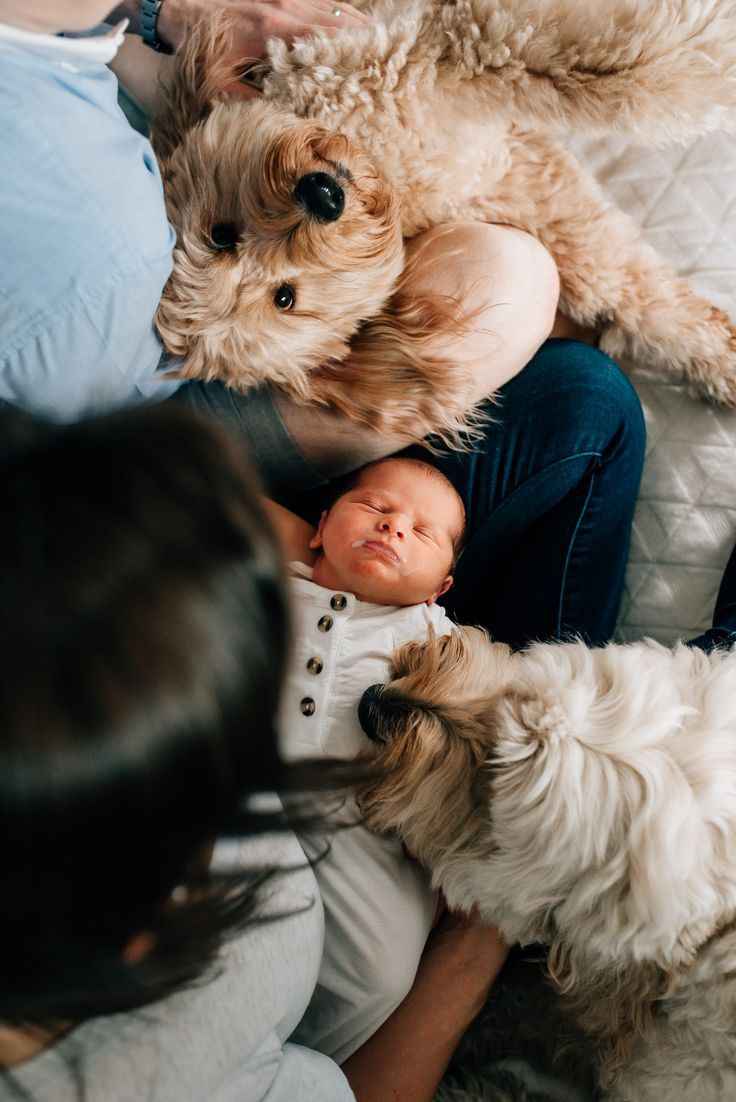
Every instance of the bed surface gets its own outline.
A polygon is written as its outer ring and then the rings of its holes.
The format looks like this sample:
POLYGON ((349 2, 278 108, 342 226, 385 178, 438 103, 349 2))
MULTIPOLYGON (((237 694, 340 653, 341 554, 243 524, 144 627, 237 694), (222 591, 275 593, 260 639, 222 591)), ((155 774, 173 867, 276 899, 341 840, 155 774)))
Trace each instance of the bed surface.
MULTIPOLYGON (((648 434, 647 454, 637 510, 625 590, 619 617, 619 639, 626 641, 649 635, 663 642, 694 635, 708 626, 721 574, 736 538, 736 412, 719 409, 689 395, 680 376, 664 377, 643 363, 623 363, 643 402, 648 434)), ((622 138, 599 140, 575 137, 569 144, 575 153, 595 174, 615 201, 643 227, 645 236, 679 274, 689 278, 698 292, 736 318, 736 136, 716 132, 687 148, 649 149, 622 138)))

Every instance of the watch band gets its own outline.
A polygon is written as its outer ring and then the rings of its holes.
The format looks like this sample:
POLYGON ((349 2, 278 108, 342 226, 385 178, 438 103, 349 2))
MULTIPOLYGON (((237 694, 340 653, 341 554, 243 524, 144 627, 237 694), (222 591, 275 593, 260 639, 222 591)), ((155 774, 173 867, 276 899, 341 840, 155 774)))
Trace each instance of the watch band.
POLYGON ((171 48, 161 40, 158 34, 157 26, 159 13, 164 0, 141 0, 140 7, 140 29, 143 42, 151 48, 159 52, 168 53, 172 52, 171 48))

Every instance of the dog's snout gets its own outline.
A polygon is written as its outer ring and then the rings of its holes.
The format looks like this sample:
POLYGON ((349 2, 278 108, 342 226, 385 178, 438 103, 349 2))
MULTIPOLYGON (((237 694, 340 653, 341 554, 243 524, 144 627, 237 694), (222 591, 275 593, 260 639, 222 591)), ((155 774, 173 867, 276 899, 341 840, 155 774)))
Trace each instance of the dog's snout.
POLYGON ((321 222, 330 222, 335 221, 343 214, 345 198, 343 190, 334 178, 326 173, 318 172, 304 175, 298 181, 294 190, 294 196, 306 209, 310 216, 321 222))
POLYGON ((358 706, 358 717, 360 725, 365 734, 373 741, 381 744, 385 744, 385 739, 379 735, 378 728, 379 714, 377 703, 384 686, 380 684, 373 684, 363 693, 358 706))

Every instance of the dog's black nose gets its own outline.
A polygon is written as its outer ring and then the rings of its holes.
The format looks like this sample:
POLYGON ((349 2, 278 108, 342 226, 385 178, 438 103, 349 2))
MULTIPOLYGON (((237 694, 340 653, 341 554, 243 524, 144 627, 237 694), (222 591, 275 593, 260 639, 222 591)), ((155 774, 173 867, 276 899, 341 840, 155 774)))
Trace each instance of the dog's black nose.
POLYGON ((337 220, 343 212, 345 199, 343 190, 334 178, 328 174, 318 172, 304 175, 298 181, 294 190, 294 196, 306 209, 309 214, 319 222, 331 222, 337 220))
POLYGON ((358 706, 358 717, 361 728, 370 739, 380 744, 385 744, 385 739, 378 734, 379 711, 376 705, 384 686, 380 684, 374 684, 363 693, 358 706))

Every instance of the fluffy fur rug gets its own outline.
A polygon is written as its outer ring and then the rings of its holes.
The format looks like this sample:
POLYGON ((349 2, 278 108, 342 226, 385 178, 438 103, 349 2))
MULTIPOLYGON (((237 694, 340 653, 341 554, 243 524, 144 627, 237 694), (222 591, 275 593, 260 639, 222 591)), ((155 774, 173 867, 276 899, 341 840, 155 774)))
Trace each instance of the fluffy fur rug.
POLYGON ((544 973, 539 954, 517 952, 513 954, 493 988, 485 1009, 465 1034, 434 1102, 595 1102, 599 1099, 597 1054, 590 1040, 577 1031, 562 1009, 559 998, 544 973))
POLYGON ((637 229, 554 138, 562 129, 627 130, 650 142, 681 140, 734 121, 736 102, 736 10, 731 0, 460 0, 374 0, 371 25, 329 40, 318 36, 288 49, 275 42, 262 71, 263 100, 226 102, 220 96, 234 74, 219 64, 228 30, 195 36, 178 61, 167 104, 152 132, 162 165, 169 216, 178 233, 174 272, 163 297, 157 324, 170 351, 183 358, 182 373, 243 388, 269 381, 301 399, 328 403, 377 428, 421 437, 431 430, 453 441, 468 423, 475 381, 464 368, 433 352, 435 334, 465 324, 449 302, 411 300, 402 240, 438 223, 471 220, 510 224, 532 233, 552 252, 561 276, 563 310, 576 321, 603 328, 602 347, 615 356, 628 351, 653 364, 683 368, 694 387, 716 400, 736 405, 736 338, 730 319, 693 294, 640 239, 637 229))

